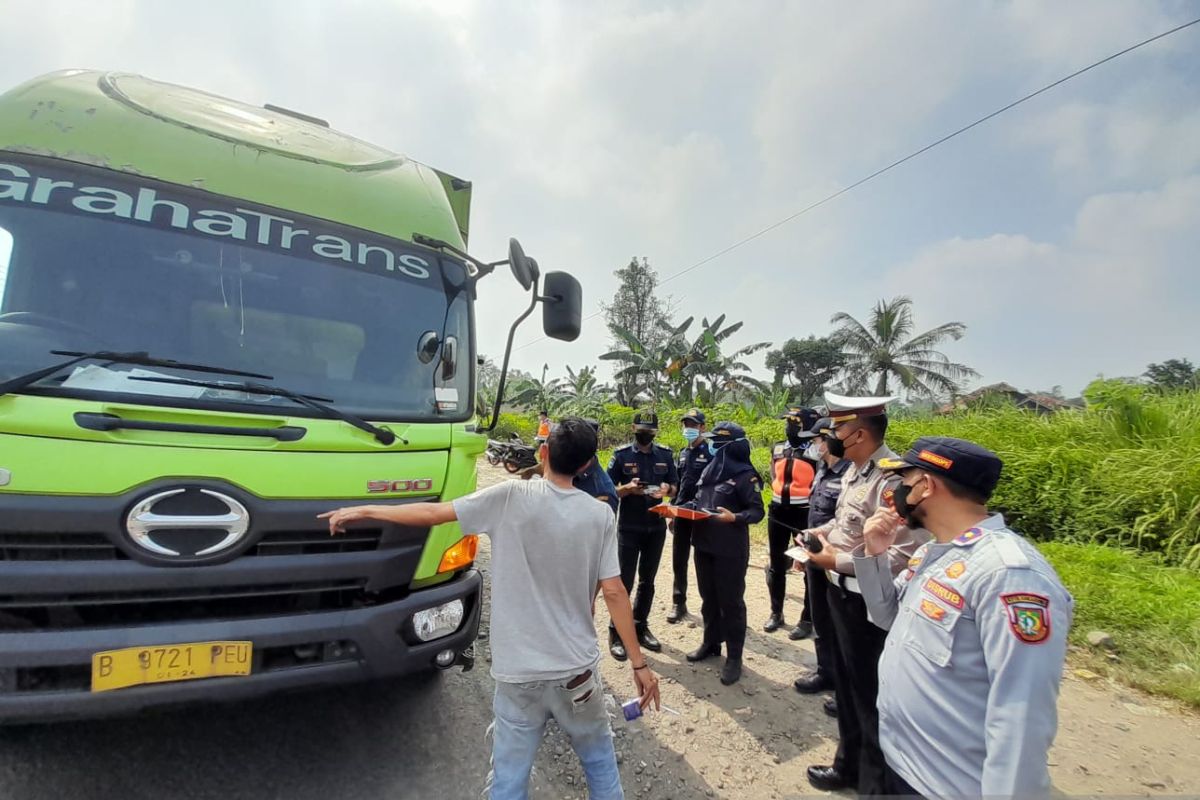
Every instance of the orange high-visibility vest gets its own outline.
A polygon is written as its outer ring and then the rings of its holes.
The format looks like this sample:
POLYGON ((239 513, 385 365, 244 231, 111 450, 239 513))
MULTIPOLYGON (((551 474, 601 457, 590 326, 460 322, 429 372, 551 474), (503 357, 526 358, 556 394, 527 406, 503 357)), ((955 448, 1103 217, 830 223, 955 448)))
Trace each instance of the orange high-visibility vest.
POLYGON ((794 449, 787 445, 777 445, 773 450, 771 467, 772 475, 772 502, 781 505, 802 505, 807 504, 815 474, 814 468, 809 462, 799 457, 794 449))
POLYGON ((548 420, 540 422, 537 433, 537 437, 544 439, 548 438, 550 431, 550 422, 548 420))

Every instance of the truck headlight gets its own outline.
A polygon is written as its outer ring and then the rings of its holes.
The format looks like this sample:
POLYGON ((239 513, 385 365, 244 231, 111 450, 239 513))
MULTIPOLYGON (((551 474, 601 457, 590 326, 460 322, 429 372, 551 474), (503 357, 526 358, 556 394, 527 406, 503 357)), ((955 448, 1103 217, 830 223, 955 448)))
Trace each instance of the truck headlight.
POLYGON ((457 632, 463 620, 465 611, 463 601, 459 598, 447 603, 417 612, 413 616, 413 626, 416 637, 422 641, 427 642, 457 632))

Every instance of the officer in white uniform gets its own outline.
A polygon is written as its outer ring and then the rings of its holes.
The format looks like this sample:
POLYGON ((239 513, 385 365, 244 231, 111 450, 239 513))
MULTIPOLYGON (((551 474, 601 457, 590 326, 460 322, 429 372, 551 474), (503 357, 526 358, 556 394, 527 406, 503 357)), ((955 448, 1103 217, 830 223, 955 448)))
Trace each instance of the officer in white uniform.
POLYGON ((1051 566, 1033 545, 1007 527, 1001 514, 989 514, 986 505, 999 480, 1002 463, 994 453, 968 441, 943 437, 929 437, 918 440, 902 459, 880 458, 876 465, 903 478, 893 495, 894 509, 881 508, 864 525, 864 543, 855 551, 855 571, 873 623, 889 630, 880 663, 878 701, 880 742, 888 766, 886 790, 889 794, 952 797, 1045 797, 1051 790, 1046 756, 1056 733, 1056 705, 1074 602, 1051 566), (918 549, 901 575, 893 577, 888 552, 904 519, 910 527, 925 528, 934 538, 918 549))

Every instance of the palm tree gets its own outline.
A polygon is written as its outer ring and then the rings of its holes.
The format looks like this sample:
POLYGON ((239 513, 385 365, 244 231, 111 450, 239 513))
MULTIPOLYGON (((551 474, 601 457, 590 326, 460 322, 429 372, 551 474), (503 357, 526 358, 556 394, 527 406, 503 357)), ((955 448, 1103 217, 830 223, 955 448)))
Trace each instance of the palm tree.
POLYGON ((674 400, 685 403, 696 399, 707 403, 718 402, 730 394, 734 398, 761 384, 749 375, 751 368, 740 359, 771 346, 769 342, 760 342, 745 346, 729 354, 722 353, 721 345, 742 328, 744 323, 736 322, 724 327, 726 315, 722 314, 711 322, 705 317, 701 322, 701 329, 694 340, 688 340, 687 332, 695 318, 690 317, 677 327, 663 326, 669 332, 665 347, 668 356, 667 377, 674 391, 674 400))
POLYGON ((879 300, 865 325, 843 311, 830 318, 832 323, 839 326, 830 337, 842 348, 845 359, 842 386, 851 391, 864 390, 874 382, 874 395, 886 395, 895 388, 902 388, 911 396, 931 397, 956 394, 964 380, 978 376, 978 372, 964 364, 953 362, 935 348, 944 341, 961 339, 967 326, 960 322, 949 322, 913 336, 912 300, 904 295, 890 300, 879 300))
POLYGON ((590 366, 584 366, 577 372, 567 365, 568 378, 562 386, 567 399, 562 409, 569 413, 581 416, 598 416, 603 413, 605 402, 610 398, 608 387, 599 383, 594 368, 590 366))
POLYGON ((558 378, 547 380, 548 365, 544 364, 540 380, 531 376, 522 379, 515 386, 511 401, 515 405, 531 410, 545 410, 554 415, 568 400, 567 392, 558 378))
POLYGON ((631 405, 642 391, 648 391, 652 403, 657 405, 666 373, 665 369, 666 359, 663 348, 641 339, 628 330, 618 325, 613 325, 609 328, 624 346, 598 356, 602 360, 616 361, 625 365, 613 374, 618 383, 619 391, 618 401, 625 405, 631 405))

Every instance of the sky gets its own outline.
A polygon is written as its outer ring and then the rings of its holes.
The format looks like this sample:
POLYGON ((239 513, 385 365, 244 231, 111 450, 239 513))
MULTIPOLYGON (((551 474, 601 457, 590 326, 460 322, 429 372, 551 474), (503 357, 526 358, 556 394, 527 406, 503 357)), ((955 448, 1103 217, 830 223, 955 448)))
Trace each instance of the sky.
MULTIPOLYGON (((664 279, 980 116, 1115 51, 1198 16, 1196 3, 1123 0, 863 3, 847 2, 488 2, 472 0, 89 2, 0 0, 0 91, 49 71, 72 66, 134 72, 258 104, 273 103, 330 120, 334 127, 474 182, 470 251, 483 261, 501 259, 514 235, 545 270, 567 270, 582 281, 586 314, 616 290, 613 271, 644 255, 664 279)), ((1200 362, 1200 223, 1200 25, 1097 68, 661 287, 683 316, 744 320, 734 346, 830 332, 829 316, 843 310, 863 320, 879 298, 910 295, 919 331, 954 319, 967 324, 966 336, 943 351, 982 373, 973 385, 1005 381, 1024 389, 1078 393, 1094 377, 1139 375, 1148 363, 1184 356, 1200 362)), ((610 336, 597 317, 573 344, 542 339, 535 319, 519 331, 513 366, 554 375, 599 361, 610 336)), ((497 271, 480 286, 479 350, 499 360, 510 323, 528 302, 511 276, 497 271)))

